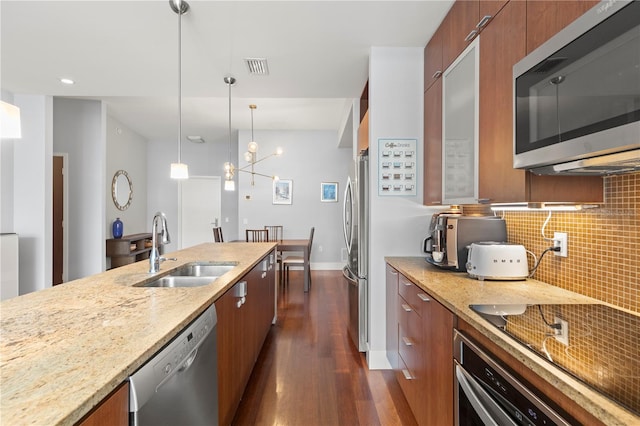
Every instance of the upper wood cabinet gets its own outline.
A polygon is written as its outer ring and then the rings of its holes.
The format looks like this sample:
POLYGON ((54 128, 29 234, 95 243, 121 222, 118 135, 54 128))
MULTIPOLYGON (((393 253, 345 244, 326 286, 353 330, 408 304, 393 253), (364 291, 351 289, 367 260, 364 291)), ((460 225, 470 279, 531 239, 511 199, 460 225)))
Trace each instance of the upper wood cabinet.
POLYGON ((424 91, 428 90, 431 86, 436 81, 441 77, 443 70, 443 58, 442 54, 443 38, 443 28, 441 25, 429 41, 425 47, 424 56, 424 91))
POLYGON ((537 0, 527 0, 526 5, 527 9, 526 36, 526 52, 529 53, 534 50, 566 26, 582 15, 599 2, 598 0, 569 0, 559 1, 537 0))
MULTIPOLYGON (((603 180, 599 177, 565 176, 538 176, 526 171, 513 168, 513 66, 531 50, 588 10, 595 2, 591 0, 583 1, 488 1, 459 1, 454 4, 438 31, 443 34, 442 46, 443 68, 446 69, 471 41, 460 43, 459 34, 454 36, 454 28, 446 27, 454 25, 460 34, 472 20, 473 9, 477 8, 477 16, 491 16, 486 25, 481 26, 479 96, 479 145, 478 202, 494 203, 509 202, 603 202, 603 180), (548 21, 553 21, 552 29, 547 27, 548 21)), ((424 204, 437 204, 442 201, 441 187, 442 177, 442 89, 431 82, 424 94, 424 204)), ((425 82, 429 81, 431 69, 425 64, 425 82)), ((425 54, 430 50, 428 44, 425 54)))
POLYGON ((423 204, 428 205, 438 205, 442 204, 442 79, 438 79, 424 94, 424 157, 423 161, 425 172, 423 199, 423 204))
POLYGON ((481 31, 486 27, 489 22, 504 6, 509 0, 458 0, 453 5, 449 12, 443 21, 441 27, 444 39, 444 43, 442 47, 443 64, 443 68, 446 69, 481 31))

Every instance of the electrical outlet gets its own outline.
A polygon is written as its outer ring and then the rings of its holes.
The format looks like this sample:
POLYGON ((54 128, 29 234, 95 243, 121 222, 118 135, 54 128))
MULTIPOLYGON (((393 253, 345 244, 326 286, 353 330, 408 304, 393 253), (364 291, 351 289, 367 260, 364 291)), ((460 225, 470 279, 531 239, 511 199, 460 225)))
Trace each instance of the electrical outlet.
POLYGON ((557 256, 566 257, 568 256, 568 247, 567 249, 568 244, 567 239, 568 241, 568 234, 563 232, 554 232, 554 247, 560 247, 560 251, 556 251, 553 253, 557 256))
POLYGON ((323 246, 321 245, 318 247, 319 251, 319 252, 323 252, 323 246))
POLYGON ((554 317, 554 323, 561 325, 560 329, 556 329, 556 333, 555 336, 556 340, 565 345, 569 347, 569 326, 567 321, 563 320, 558 317, 554 317))

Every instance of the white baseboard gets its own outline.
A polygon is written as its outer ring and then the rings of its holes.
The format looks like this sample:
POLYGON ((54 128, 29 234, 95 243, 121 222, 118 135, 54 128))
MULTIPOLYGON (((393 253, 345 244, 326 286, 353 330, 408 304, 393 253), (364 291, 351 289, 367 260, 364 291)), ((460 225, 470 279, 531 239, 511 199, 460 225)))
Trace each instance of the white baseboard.
POLYGON ((317 263, 311 263, 311 270, 332 270, 341 271, 345 265, 344 263, 340 262, 336 263, 328 262, 321 263, 319 262, 317 263))
POLYGON ((370 350, 367 354, 367 363, 370 370, 388 370, 392 369, 391 365, 386 355, 386 351, 382 350, 376 351, 372 351, 370 350))

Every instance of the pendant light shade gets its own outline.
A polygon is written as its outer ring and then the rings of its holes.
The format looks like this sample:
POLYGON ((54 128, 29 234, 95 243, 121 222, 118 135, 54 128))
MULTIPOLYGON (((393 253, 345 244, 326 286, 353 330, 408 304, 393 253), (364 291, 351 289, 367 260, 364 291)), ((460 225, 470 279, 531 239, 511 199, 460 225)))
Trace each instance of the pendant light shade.
POLYGON ((178 163, 171 163, 171 172, 170 177, 173 179, 188 179, 189 175, 187 165, 181 162, 181 149, 182 131, 181 127, 182 119, 182 104, 181 81, 181 24, 182 14, 189 12, 189 5, 186 1, 178 0, 170 0, 170 8, 178 15, 178 163))
POLYGON ((20 110, 18 107, 4 101, 0 101, 0 137, 3 139, 17 139, 21 138, 21 131, 20 110))

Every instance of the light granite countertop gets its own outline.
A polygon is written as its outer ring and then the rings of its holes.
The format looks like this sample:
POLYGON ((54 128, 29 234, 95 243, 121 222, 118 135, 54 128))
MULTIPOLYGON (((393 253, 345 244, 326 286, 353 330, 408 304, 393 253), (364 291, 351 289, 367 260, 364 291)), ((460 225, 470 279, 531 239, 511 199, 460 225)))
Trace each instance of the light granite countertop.
POLYGON ((480 281, 471 278, 465 273, 457 273, 440 269, 427 263, 423 257, 385 257, 386 262, 428 293, 460 318, 487 336, 496 344, 524 364, 554 387, 558 389, 607 425, 640 425, 640 418, 538 356, 513 339, 501 332, 478 314, 468 307, 472 304, 513 304, 604 303, 539 281, 528 279, 524 281, 480 281))
POLYGON ((1 302, 0 307, 0 425, 71 425, 79 420, 235 283, 275 247, 275 243, 206 243, 187 249, 164 254, 179 260, 163 262, 157 274, 148 274, 149 262, 143 261, 1 302), (192 288, 147 288, 134 286, 167 274, 181 265, 194 261, 239 262, 236 267, 209 285, 192 288))

